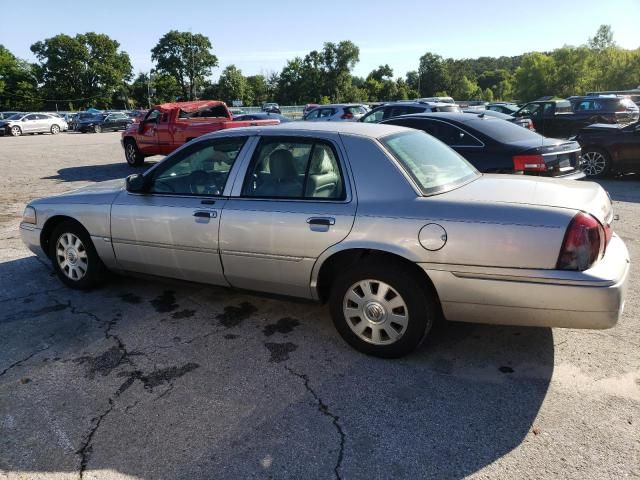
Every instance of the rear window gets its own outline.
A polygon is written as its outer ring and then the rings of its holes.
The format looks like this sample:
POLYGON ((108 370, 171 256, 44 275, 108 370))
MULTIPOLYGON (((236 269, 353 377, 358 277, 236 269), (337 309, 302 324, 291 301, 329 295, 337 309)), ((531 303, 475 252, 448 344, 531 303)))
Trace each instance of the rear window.
POLYGON ((537 140, 542 142, 542 136, 530 130, 510 122, 495 118, 493 118, 487 117, 475 119, 464 122, 464 124, 489 137, 499 142, 504 143, 531 140, 537 140))
POLYGON ((424 195, 431 195, 448 191, 476 178, 481 175, 474 167, 452 149, 433 137, 421 131, 409 131, 391 135, 380 140, 410 177, 415 181, 424 195))
POLYGON ((441 106, 433 107, 432 110, 436 112, 461 112, 460 108, 456 105, 453 105, 449 106, 441 106))

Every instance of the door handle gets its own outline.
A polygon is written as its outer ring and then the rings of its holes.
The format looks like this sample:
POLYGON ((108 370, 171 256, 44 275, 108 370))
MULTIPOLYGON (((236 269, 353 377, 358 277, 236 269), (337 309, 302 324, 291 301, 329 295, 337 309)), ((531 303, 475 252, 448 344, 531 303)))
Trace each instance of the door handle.
POLYGON ((195 211, 193 215, 194 217, 203 218, 216 218, 218 214, 214 211, 195 211))
POLYGON ((329 217, 311 217, 307 219, 307 223, 310 225, 318 225, 327 226, 327 227, 335 224, 335 218, 329 217))

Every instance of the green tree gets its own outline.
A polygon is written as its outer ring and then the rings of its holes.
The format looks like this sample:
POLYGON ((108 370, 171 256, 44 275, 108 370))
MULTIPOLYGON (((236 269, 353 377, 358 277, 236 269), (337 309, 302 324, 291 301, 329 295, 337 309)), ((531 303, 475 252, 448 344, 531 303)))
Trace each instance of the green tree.
POLYGON ((446 90, 449 86, 450 82, 446 64, 441 56, 427 52, 420 58, 419 69, 419 92, 421 97, 427 97, 434 96, 439 92, 446 90))
POLYGON ((269 90, 268 86, 267 81, 264 75, 255 75, 247 77, 246 76, 246 80, 253 99, 253 104, 257 105, 261 105, 269 100, 269 90))
POLYGON ((234 100, 241 100, 246 105, 252 105, 252 100, 250 88, 246 78, 243 76, 241 71, 234 65, 229 65, 223 70, 218 83, 219 98, 231 106, 234 100))
POLYGON ((297 57, 292 60, 289 60, 278 77, 275 98, 280 104, 289 105, 297 105, 305 103, 307 98, 305 93, 302 88, 303 70, 303 65, 301 57, 297 57))
POLYGON ((131 78, 132 67, 128 54, 119 50, 120 44, 106 35, 91 32, 71 37, 63 33, 32 45, 31 49, 38 61, 35 70, 44 95, 48 99, 46 107, 51 108, 58 103, 68 103, 72 106, 93 106, 110 107, 114 93, 121 90, 125 82, 131 78))
POLYGON ((537 52, 533 52, 524 55, 521 63, 515 73, 517 98, 522 101, 528 101, 533 100, 542 96, 554 94, 553 87, 556 81, 556 75, 557 67, 554 60, 551 56, 537 52))
POLYGON ((0 45, 0 108, 3 110, 31 110, 38 109, 42 103, 37 91, 37 82, 33 72, 33 66, 25 61, 21 60, 16 57, 7 49, 2 45, 0 45))
POLYGON ((588 46, 592 49, 598 51, 616 47, 616 44, 613 39, 613 33, 612 29, 610 25, 601 25, 596 33, 596 35, 588 40, 588 46))
POLYGON ((184 98, 192 99, 196 97, 196 90, 198 85, 203 85, 205 78, 211 74, 213 68, 218 65, 218 58, 211 52, 212 45, 208 37, 201 34, 193 34, 189 32, 180 32, 176 30, 171 30, 163 36, 151 51, 151 58, 156 64, 156 71, 173 76, 180 88, 184 98))
POLYGON ((164 73, 158 73, 152 72, 151 77, 145 73, 140 73, 129 87, 129 95, 134 101, 136 106, 143 107, 147 107, 152 105, 176 101, 181 93, 180 87, 174 77, 164 73))

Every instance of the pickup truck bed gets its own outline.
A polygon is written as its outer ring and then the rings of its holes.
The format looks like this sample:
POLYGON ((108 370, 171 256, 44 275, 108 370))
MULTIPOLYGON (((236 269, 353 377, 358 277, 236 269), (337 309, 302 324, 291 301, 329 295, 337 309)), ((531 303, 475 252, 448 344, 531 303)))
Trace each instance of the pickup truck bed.
POLYGON ((165 104, 154 106, 140 122, 132 124, 122 133, 122 144, 125 151, 125 157, 130 166, 136 166, 143 165, 145 157, 160 154, 165 156, 192 139, 208 133, 230 128, 264 125, 272 125, 279 124, 279 119, 234 121, 231 113, 225 104, 219 101, 195 101, 193 102, 181 102, 165 104))

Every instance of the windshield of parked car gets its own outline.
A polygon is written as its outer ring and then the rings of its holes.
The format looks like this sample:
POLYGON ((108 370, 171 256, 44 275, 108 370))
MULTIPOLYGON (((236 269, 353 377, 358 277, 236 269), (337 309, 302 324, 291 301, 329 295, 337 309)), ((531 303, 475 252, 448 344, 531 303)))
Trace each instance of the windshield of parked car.
POLYGON ((431 195, 448 191, 476 178, 481 175, 471 164, 453 150, 437 139, 421 131, 411 131, 398 133, 382 138, 381 142, 397 160, 401 166, 419 187, 424 195, 431 195))
POLYGON ((528 129, 507 121, 497 118, 486 117, 466 121, 464 124, 489 137, 501 143, 507 143, 531 140, 536 140, 542 143, 542 136, 528 129))

